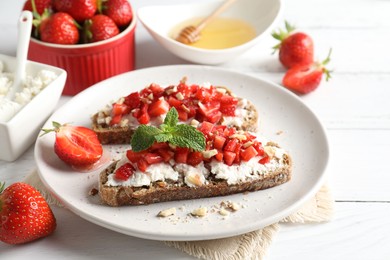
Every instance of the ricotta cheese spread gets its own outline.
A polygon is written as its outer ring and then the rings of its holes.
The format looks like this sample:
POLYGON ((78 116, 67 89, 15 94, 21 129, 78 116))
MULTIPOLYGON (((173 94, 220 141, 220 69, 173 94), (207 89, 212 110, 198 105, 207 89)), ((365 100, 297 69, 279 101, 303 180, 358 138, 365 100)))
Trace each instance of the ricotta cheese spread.
POLYGON ((24 84, 22 91, 16 93, 13 100, 8 100, 6 96, 9 90, 12 86, 13 81, 13 77, 12 73, 6 72, 4 70, 4 65, 2 61, 0 61, 0 121, 4 122, 8 121, 22 108, 28 103, 57 77, 56 73, 48 70, 43 70, 39 71, 36 75, 27 75, 24 84))
MULTIPOLYGON (((264 164, 259 163, 261 156, 254 157, 247 162, 243 161, 239 164, 234 164, 230 166, 214 159, 208 163, 208 169, 203 162, 199 163, 196 167, 186 164, 177 164, 172 160, 168 163, 159 163, 150 165, 145 172, 142 172, 137 169, 131 177, 125 181, 115 179, 115 171, 108 176, 108 180, 104 185, 111 186, 131 186, 135 187, 150 186, 151 183, 158 181, 172 180, 174 182, 179 180, 179 176, 183 177, 185 185, 192 187, 200 186, 208 183, 207 179, 211 173, 216 179, 226 180, 229 185, 237 184, 242 182, 254 180, 261 178, 269 173, 277 170, 285 166, 283 159, 284 155, 287 154, 285 150, 277 147, 270 147, 273 151, 273 157, 268 163, 264 164)), ((125 155, 117 164, 115 170, 124 164, 130 162, 125 155)))

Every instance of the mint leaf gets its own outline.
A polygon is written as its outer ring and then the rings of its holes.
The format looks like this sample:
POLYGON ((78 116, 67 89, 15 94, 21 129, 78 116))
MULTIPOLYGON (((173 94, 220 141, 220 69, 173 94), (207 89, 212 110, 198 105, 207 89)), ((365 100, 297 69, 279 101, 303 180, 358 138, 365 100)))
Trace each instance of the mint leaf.
POLYGON ((131 142, 132 150, 136 152, 142 151, 147 149, 152 146, 154 142, 168 142, 172 144, 180 147, 184 147, 191 148, 196 151, 201 151, 205 149, 205 138, 203 134, 195 128, 189 125, 183 124, 178 124, 178 113, 175 108, 171 108, 165 117, 164 124, 160 125, 160 128, 152 126, 145 125, 141 125, 138 127, 133 135, 131 142))
POLYGON ((161 134, 162 132, 161 130, 155 127, 146 125, 140 125, 136 130, 134 134, 133 135, 131 142, 132 150, 136 152, 140 151, 145 150, 151 146, 152 146, 155 141, 155 136, 161 134))
POLYGON ((195 128, 191 126, 183 124, 182 124, 175 126, 175 131, 172 138, 169 142, 180 147, 184 147, 191 148, 196 151, 201 151, 205 149, 205 138, 203 134, 195 128))
POLYGON ((172 138, 172 134, 168 133, 163 133, 159 134, 154 136, 154 137, 156 141, 161 143, 162 142, 169 142, 172 138))
POLYGON ((164 125, 171 127, 175 127, 177 125, 178 121, 178 113, 176 109, 177 108, 172 107, 168 112, 164 120, 164 125))

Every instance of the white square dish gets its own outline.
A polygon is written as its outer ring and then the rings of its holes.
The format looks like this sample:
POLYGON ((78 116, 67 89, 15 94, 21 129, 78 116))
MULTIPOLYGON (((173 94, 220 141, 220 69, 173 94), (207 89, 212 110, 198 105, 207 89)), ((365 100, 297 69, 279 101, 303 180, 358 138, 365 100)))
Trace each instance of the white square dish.
MULTIPOLYGON (((15 160, 25 151, 29 148, 36 139, 41 127, 47 119, 52 113, 58 102, 63 90, 67 74, 65 70, 45 64, 27 61, 26 68, 26 75, 35 75, 42 70, 47 70, 53 72, 58 76, 35 96, 25 105, 8 121, 4 122, 0 122, 0 160, 11 161, 15 160)), ((0 54, 0 59, 3 63, 4 67, 4 71, 11 73, 15 70, 16 64, 16 58, 9 56, 0 54)))

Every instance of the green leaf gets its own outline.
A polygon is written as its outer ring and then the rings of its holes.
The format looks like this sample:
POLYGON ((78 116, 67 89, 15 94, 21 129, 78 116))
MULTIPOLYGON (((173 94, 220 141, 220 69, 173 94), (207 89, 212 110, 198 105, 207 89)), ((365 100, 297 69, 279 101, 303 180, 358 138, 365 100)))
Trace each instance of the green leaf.
POLYGON ((201 151, 205 149, 205 138, 203 134, 195 128, 191 126, 183 124, 179 124, 181 125, 177 125, 174 133, 172 138, 169 142, 177 146, 191 148, 196 151, 201 151))
POLYGON ((136 130, 134 134, 133 135, 131 142, 132 150, 136 152, 140 151, 145 150, 152 146, 155 141, 156 141, 155 136, 161 134, 161 130, 155 127, 151 126, 144 125, 140 125, 136 130))
POLYGON ((164 125, 165 125, 169 127, 175 127, 177 125, 178 121, 178 113, 176 109, 177 108, 172 107, 168 112, 164 120, 164 125))
POLYGON ((172 138, 172 134, 168 133, 163 133, 159 134, 155 136, 155 140, 160 143, 163 142, 169 142, 172 138))

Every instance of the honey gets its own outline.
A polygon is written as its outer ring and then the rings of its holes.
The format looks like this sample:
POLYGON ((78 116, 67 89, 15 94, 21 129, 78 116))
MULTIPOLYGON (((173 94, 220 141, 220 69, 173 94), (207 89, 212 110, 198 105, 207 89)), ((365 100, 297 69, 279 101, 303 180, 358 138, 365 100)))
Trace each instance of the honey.
MULTIPOLYGON (((242 20, 233 18, 221 17, 217 17, 207 24, 207 25, 201 32, 199 41, 187 45, 199 48, 208 49, 221 49, 234 47, 245 43, 251 40, 256 37, 256 32, 254 27, 248 23, 242 20)), ((182 29, 189 25, 193 25, 195 26, 201 22, 204 18, 200 17, 195 17, 197 18, 192 18, 183 22, 178 25, 171 31, 170 35, 174 40, 182 29)))

